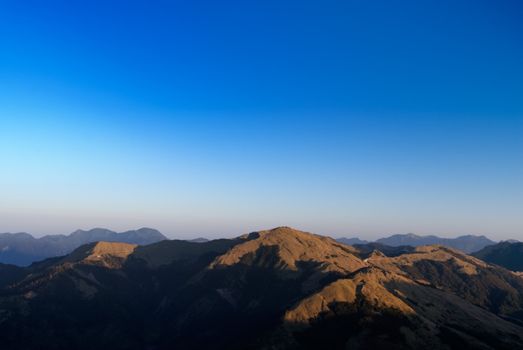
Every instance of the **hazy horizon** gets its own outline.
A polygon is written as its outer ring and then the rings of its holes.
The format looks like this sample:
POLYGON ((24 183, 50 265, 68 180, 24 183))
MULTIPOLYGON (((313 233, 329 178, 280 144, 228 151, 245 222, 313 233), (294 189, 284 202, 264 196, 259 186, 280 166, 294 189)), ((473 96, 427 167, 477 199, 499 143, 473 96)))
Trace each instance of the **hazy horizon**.
MULTIPOLYGON (((205 233, 182 231, 173 233, 173 232, 164 231, 153 226, 129 227, 122 226, 120 229, 101 226, 85 227, 62 232, 33 232, 20 230, 8 231, 0 231, 0 234, 5 233, 13 234, 18 233, 28 233, 37 239, 47 235, 68 235, 78 230, 88 231, 92 229, 107 229, 116 232, 122 232, 136 230, 144 228, 153 229, 157 230, 163 234, 169 239, 186 239, 205 238, 209 239, 226 238, 231 238, 252 232, 267 230, 290 225, 276 225, 269 227, 262 227, 247 229, 237 232, 224 232, 210 231, 205 233)), ((420 236, 437 236, 441 238, 455 238, 466 235, 481 236, 485 236, 495 241, 502 241, 506 240, 517 239, 517 235, 508 236, 504 238, 498 239, 493 238, 491 234, 475 233, 439 233, 435 232, 429 233, 423 233, 407 231, 403 232, 386 232, 369 235, 353 233, 355 234, 338 234, 330 232, 319 232, 301 227, 291 226, 294 229, 335 238, 359 238, 363 240, 373 241, 379 239, 395 235, 410 234, 414 234, 420 236)))
POLYGON ((446 238, 466 234, 485 235, 495 240, 523 238, 523 44, 522 6, 519 2, 441 1, 392 3, 387 1, 272 2, 228 0, 203 4, 188 2, 157 3, 111 2, 68 3, 18 2, 0 4, 0 167, 0 232, 24 231, 36 234, 69 233, 80 228, 105 227, 118 231, 145 226, 157 228, 171 237, 232 236, 260 229, 286 225, 321 234, 371 239, 391 233, 437 234, 446 238))

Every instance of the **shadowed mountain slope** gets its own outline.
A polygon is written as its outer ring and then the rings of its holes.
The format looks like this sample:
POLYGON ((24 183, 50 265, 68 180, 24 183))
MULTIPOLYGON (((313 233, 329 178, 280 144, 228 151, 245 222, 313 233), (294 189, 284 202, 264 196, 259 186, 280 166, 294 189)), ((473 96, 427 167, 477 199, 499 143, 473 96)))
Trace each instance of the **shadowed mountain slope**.
POLYGON ((164 241, 144 246, 105 242, 84 245, 65 257, 50 259, 27 268, 7 267, 6 277, 0 286, 0 334, 3 349, 99 349, 203 349, 212 344, 213 349, 369 349, 376 348, 399 349, 523 349, 523 279, 510 271, 489 264, 456 250, 440 246, 426 246, 387 255, 376 249, 365 252, 324 237, 283 227, 257 232, 236 238, 204 242, 164 241))
POLYGON ((523 242, 501 242, 495 245, 488 246, 473 254, 474 256, 487 262, 499 265, 513 271, 523 271, 523 242))

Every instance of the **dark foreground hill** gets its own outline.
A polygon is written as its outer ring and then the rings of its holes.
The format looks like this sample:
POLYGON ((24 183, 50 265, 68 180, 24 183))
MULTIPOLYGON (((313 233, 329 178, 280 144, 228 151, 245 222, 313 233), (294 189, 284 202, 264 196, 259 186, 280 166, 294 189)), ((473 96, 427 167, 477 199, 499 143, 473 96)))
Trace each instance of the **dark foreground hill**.
POLYGON ((473 254, 475 256, 487 262, 499 265, 511 270, 523 272, 523 242, 502 242, 495 245, 489 246, 473 254))
POLYGON ((17 234, 6 233, 0 234, 0 263, 24 266, 30 265, 31 263, 52 257, 62 256, 68 254, 81 245, 98 241, 120 242, 144 245, 168 239, 157 230, 145 228, 118 233, 110 230, 99 228, 86 231, 82 230, 78 230, 68 235, 49 235, 39 238, 35 238, 29 234, 25 233, 15 233, 17 234))
POLYGON ((523 349, 523 279, 511 272, 451 249, 440 246, 427 246, 386 256, 378 250, 362 251, 327 238, 283 227, 235 238, 198 243, 183 241, 164 241, 145 246, 130 244, 103 242, 84 245, 65 257, 50 259, 26 268, 0 266, 0 322, 1 349, 336 349, 523 349))

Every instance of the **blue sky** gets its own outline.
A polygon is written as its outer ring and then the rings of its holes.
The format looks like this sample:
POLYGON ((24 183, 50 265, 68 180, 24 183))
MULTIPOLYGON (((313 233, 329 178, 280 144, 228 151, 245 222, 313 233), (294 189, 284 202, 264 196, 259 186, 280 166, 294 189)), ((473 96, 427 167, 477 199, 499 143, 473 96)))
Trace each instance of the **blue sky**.
POLYGON ((119 230, 144 226, 156 227, 172 237, 231 236, 257 229, 288 225, 324 234, 373 238, 384 234, 410 232, 448 236, 485 233, 493 238, 523 238, 523 37, 523 6, 520 1, 321 1, 224 1, 45 1, 0 1, 0 231, 29 231, 37 234, 70 232, 75 229, 101 226, 119 230))

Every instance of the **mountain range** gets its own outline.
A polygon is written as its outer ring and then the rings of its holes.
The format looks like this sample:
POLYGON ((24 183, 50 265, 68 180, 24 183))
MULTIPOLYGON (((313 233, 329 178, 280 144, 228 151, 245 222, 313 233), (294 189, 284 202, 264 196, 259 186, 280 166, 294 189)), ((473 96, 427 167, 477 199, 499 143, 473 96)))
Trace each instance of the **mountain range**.
POLYGON ((494 245, 488 246, 473 254, 474 256, 487 262, 499 265, 511 270, 516 271, 523 272, 523 242, 505 241, 494 245))
MULTIPOLYGON (((455 238, 443 238, 433 235, 423 236, 410 233, 408 234, 396 234, 389 237, 379 239, 374 242, 393 247, 404 246, 412 246, 414 247, 426 245, 442 245, 460 250, 469 253, 475 252, 480 250, 487 246, 496 244, 496 242, 491 240, 484 236, 466 235, 455 238)), ((360 240, 359 238, 338 238, 338 241, 348 245, 359 244, 364 244, 371 243, 368 241, 360 240)))
MULTIPOLYGON (((168 239, 156 229, 144 228, 118 233, 107 229, 96 228, 89 230, 78 230, 68 235, 48 235, 37 239, 26 233, 6 233, 0 234, 0 263, 22 266, 27 266, 35 262, 48 258, 66 255, 83 244, 100 241, 129 243, 143 245, 168 239)), ((398 234, 371 242, 357 238, 338 238, 339 242, 350 245, 366 245, 370 243, 381 244, 381 250, 388 249, 382 246, 397 247, 430 245, 435 244, 448 246, 469 253, 478 251, 487 246, 497 243, 483 236, 462 236, 454 239, 442 238, 435 236, 420 236, 412 234, 398 234)), ((201 237, 189 241, 199 243, 203 243, 210 240, 201 237)))
POLYGON ((6 233, 0 234, 0 263, 27 266, 34 262, 42 260, 46 258, 66 255, 83 244, 99 241, 118 242, 137 244, 141 245, 154 243, 168 238, 155 229, 145 228, 118 233, 110 230, 97 228, 86 231, 82 230, 78 230, 68 235, 49 235, 39 238, 35 238, 31 235, 27 233, 6 233))
POLYGON ((166 240, 147 245, 109 242, 98 242, 82 245, 66 256, 48 259, 25 267, 0 265, 0 337, 3 349, 152 349, 372 349, 523 349, 523 278, 512 272, 454 249, 438 245, 380 251, 379 244, 372 249, 342 244, 333 239, 284 227, 270 230, 255 232, 235 238, 196 242, 166 240))

